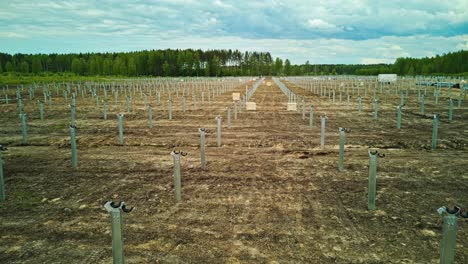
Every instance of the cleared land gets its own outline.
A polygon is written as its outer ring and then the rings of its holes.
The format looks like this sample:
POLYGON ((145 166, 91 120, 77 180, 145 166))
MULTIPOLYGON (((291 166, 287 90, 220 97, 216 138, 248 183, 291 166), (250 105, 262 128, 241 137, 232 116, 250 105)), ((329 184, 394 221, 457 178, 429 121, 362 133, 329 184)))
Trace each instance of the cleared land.
MULTIPOLYGON (((118 145, 116 112, 125 110, 125 99, 121 96, 117 107, 113 106, 110 92, 108 120, 103 120, 102 112, 88 92, 84 98, 77 94, 77 126, 79 169, 71 169, 69 137, 69 101, 55 95, 52 107, 45 105, 45 120, 40 122, 37 102, 28 100, 27 93, 23 94, 28 121, 29 144, 21 146, 21 129, 16 102, 0 105, 1 144, 8 145, 10 151, 3 153, 7 200, 0 203, 0 263, 111 263, 110 217, 102 205, 106 200, 123 201, 137 209, 124 215, 125 250, 127 263, 438 263, 442 220, 435 210, 444 205, 468 207, 468 104, 465 100, 459 109, 455 100, 454 120, 448 123, 447 116, 449 105, 445 88, 436 106, 429 87, 425 115, 421 114, 414 86, 406 103, 401 129, 396 128, 396 106, 400 101, 400 94, 389 93, 385 104, 382 94, 378 121, 373 120, 373 99, 370 90, 363 99, 363 110, 359 114, 356 88, 348 106, 344 95, 340 104, 337 93, 334 104, 328 96, 319 96, 285 79, 287 87, 304 98, 307 106, 315 106, 314 127, 309 129, 309 114, 304 121, 300 112, 285 111, 289 99, 273 81, 271 86, 262 83, 251 99, 258 106, 255 112, 241 111, 236 121, 232 110, 232 127, 227 129, 225 107, 232 106, 231 92, 245 92, 245 83, 209 101, 205 98, 203 110, 198 92, 197 111, 193 107, 191 96, 187 97, 187 112, 182 112, 181 95, 172 94, 174 105, 173 121, 167 120, 167 93, 162 93, 161 105, 157 106, 155 93, 147 97, 154 107, 154 127, 150 129, 143 99, 137 91, 132 112, 124 116, 125 144, 118 145), (367 211, 368 147, 377 147, 387 156, 379 160, 377 184, 377 211, 367 211), (176 205, 172 181, 172 158, 169 154, 175 148, 189 153, 182 161, 183 202, 176 205), (345 170, 338 172, 338 127, 347 127, 352 131, 346 135, 345 170), (201 170, 199 164, 199 127, 205 127, 212 131, 207 137, 207 169, 201 170), (431 150, 432 112, 441 113, 438 149, 431 150), (223 147, 216 147, 215 118, 218 114, 223 116, 223 147), (328 115, 325 148, 320 147, 320 114, 328 115)), ((456 263, 468 263, 468 220, 459 220, 456 263)), ((340 80, 322 82, 336 88, 340 80)), ((453 89, 453 97, 457 98, 459 90, 453 89)))

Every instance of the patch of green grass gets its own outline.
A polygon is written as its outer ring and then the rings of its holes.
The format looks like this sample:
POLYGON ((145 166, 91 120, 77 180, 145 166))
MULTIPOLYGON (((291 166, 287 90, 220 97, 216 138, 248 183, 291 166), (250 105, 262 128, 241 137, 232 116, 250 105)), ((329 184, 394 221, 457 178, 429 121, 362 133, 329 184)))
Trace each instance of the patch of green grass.
MULTIPOLYGON (((8 199, 13 201, 23 208, 29 209, 33 207, 41 202, 40 198, 35 196, 28 192, 22 191, 17 191, 9 194, 9 198, 8 199)), ((1 204, 0 204, 1 207, 3 205, 1 204)))
POLYGON ((55 130, 61 130, 66 129, 68 128, 68 124, 64 123, 56 123, 58 124, 50 125, 49 127, 50 129, 55 130))
POLYGON ((62 82, 62 81, 66 82, 75 81, 73 82, 80 81, 102 81, 107 79, 110 77, 100 76, 78 76, 72 73, 43 73, 36 75, 32 74, 18 73, 4 73, 0 75, 0 85, 13 84, 11 85, 22 84, 43 83, 62 82))

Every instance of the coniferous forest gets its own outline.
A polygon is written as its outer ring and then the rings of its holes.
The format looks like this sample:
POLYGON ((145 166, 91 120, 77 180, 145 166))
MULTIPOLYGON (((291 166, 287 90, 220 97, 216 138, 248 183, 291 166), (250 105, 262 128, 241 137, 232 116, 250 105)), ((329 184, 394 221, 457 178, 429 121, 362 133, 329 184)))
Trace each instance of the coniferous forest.
POLYGON ((352 64, 312 64, 308 62, 301 65, 294 65, 287 59, 273 58, 269 52, 242 52, 238 50, 195 50, 191 49, 181 50, 166 49, 145 51, 110 53, 49 54, 11 54, 0 53, 0 73, 9 73, 38 75, 44 73, 73 73, 80 76, 231 76, 262 75, 329 75, 340 74, 363 75, 376 75, 382 73, 396 73, 400 75, 468 75, 468 51, 464 50, 449 53, 429 58, 399 58, 392 64, 376 64, 372 65, 352 64))

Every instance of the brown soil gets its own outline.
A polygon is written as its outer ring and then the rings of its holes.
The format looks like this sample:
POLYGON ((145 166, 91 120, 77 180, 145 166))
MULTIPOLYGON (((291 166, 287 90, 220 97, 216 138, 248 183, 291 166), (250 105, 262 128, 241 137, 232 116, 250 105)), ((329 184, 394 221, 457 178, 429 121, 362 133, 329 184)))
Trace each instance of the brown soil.
MULTIPOLYGON (((25 100, 25 110, 28 114, 29 145, 21 145, 21 133, 16 104, 0 105, 1 143, 9 146, 8 152, 3 153, 7 200, 0 203, 0 263, 110 263, 112 259, 109 215, 102 206, 106 200, 123 201, 136 210, 124 215, 125 254, 127 263, 438 263, 442 220, 435 210, 441 206, 458 205, 468 209, 468 144, 467 103, 454 110, 454 122, 447 121, 448 103, 445 92, 436 106, 430 96, 427 100, 426 115, 419 114, 417 95, 411 94, 403 115, 402 129, 396 129, 396 107, 400 99, 391 94, 380 106, 378 122, 373 120, 370 92, 363 100, 363 112, 357 112, 357 92, 351 97, 351 106, 338 102, 338 93, 334 104, 328 97, 320 97, 285 81, 290 89, 306 98, 306 103, 315 107, 314 127, 309 129, 308 116, 303 121, 301 113, 285 111, 288 99, 274 83, 270 88, 263 83, 250 100, 257 103, 257 111, 240 113, 229 130, 226 126, 225 107, 231 104, 231 91, 218 96, 210 104, 205 97, 204 109, 192 110, 191 97, 187 98, 187 112, 182 113, 180 99, 174 95, 174 120, 168 121, 165 105, 155 106, 154 127, 150 130, 142 98, 135 94, 134 112, 124 116, 125 145, 118 145, 116 112, 125 108, 124 99, 116 109, 109 101, 109 120, 103 120, 101 110, 95 108, 95 101, 89 96, 77 100, 77 128, 79 169, 71 169, 68 125, 69 120, 68 103, 61 97, 55 98, 52 109, 46 106, 45 122, 40 121, 36 103, 25 100), (377 147, 387 156, 379 160, 377 187, 377 211, 367 211, 368 147, 377 147), (172 160, 170 153, 173 148, 189 152, 182 160, 183 202, 176 205, 172 181, 172 160), (345 171, 338 172, 338 127, 351 128, 346 138, 345 171), (207 137, 207 169, 201 170, 199 164, 199 127, 205 127, 212 131, 207 137), (441 112, 438 149, 430 151, 432 121, 430 112, 441 112), (216 147, 215 118, 218 114, 223 116, 223 147, 216 147), (320 147, 320 116, 325 112, 328 117, 325 149, 320 147)), ((468 263, 468 221, 459 219, 456 263, 468 263)), ((233 90, 244 93, 243 85, 233 90)), ((155 102, 154 94, 149 100, 155 102)))

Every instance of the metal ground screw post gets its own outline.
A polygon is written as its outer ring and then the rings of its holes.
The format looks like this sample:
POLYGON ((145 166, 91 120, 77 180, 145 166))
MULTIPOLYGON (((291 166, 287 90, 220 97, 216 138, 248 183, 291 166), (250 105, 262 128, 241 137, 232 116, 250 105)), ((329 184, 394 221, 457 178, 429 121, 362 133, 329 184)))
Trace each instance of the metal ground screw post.
POLYGON ((205 139, 206 132, 205 128, 199 128, 200 138, 200 152, 201 168, 204 169, 205 169, 206 165, 206 153, 205 148, 206 150, 205 139))
POLYGON ((19 114, 22 114, 23 113, 22 109, 23 111, 22 98, 20 97, 17 98, 18 110, 19 114))
POLYGON ((184 95, 182 98, 182 109, 185 114, 186 111, 186 99, 184 95))
POLYGON ((433 121, 432 138, 432 148, 433 150, 436 149, 437 145, 438 129, 438 118, 437 114, 434 114, 433 117, 433 121))
POLYGON ((173 159, 174 166, 173 170, 174 180, 174 186, 175 190, 176 202, 179 203, 181 202, 181 175, 180 160, 181 156, 185 156, 188 154, 183 152, 175 150, 171 152, 173 159))
POLYGON ((71 124, 70 127, 71 148, 71 156, 72 166, 73 168, 77 168, 78 164, 77 154, 76 137, 75 131, 76 127, 75 125, 71 124))
POLYGON ((378 101, 376 98, 374 101, 374 120, 378 120, 378 101))
POLYGON ((103 103, 103 119, 106 120, 107 120, 107 101, 104 100, 103 103))
POLYGON ((152 128, 153 126, 153 109, 151 105, 148 105, 148 114, 149 128, 152 128))
POLYGON ((171 120, 172 120, 172 101, 170 100, 168 100, 168 119, 171 120))
POLYGON ((323 116, 321 116, 321 138, 320 136, 321 147, 324 147, 325 143, 325 132, 326 122, 327 116, 325 115, 323 116))
POLYGON ((234 102, 234 120, 237 120, 238 108, 238 103, 237 102, 238 101, 234 102))
POLYGON ((122 145, 124 144, 123 131, 123 114, 117 114, 118 120, 119 139, 119 144, 122 145))
POLYGON ((70 111, 71 123, 70 121, 71 125, 75 125, 76 119, 76 107, 74 103, 73 102, 72 100, 72 104, 70 105, 70 109, 71 113, 70 111))
POLYGON ((425 95, 422 95, 421 100, 421 113, 424 114, 425 112, 425 95))
POLYGON ((302 100, 302 120, 306 120, 306 109, 304 100, 302 100))
POLYGON ((6 199, 5 185, 4 180, 3 168, 2 151, 6 151, 8 149, 0 144, 0 201, 2 201, 6 199))
POLYGON ((113 264, 124 264, 125 262, 124 258, 123 235, 123 222, 122 211, 126 213, 132 212, 133 208, 127 209, 125 203, 121 202, 116 205, 113 201, 109 201, 104 204, 105 209, 109 212, 111 217, 112 233, 112 244, 113 264))
POLYGON ((309 127, 312 128, 313 126, 313 121, 314 111, 314 107, 312 106, 310 106, 309 122, 309 127))
POLYGON ((457 219, 460 215, 463 218, 468 218, 468 212, 461 214, 461 209, 456 206, 452 209, 448 208, 444 206, 437 210, 438 213, 443 216, 444 221, 442 231, 442 238, 440 246, 440 264, 453 264, 455 259, 456 238, 457 228, 457 219))
POLYGON ((362 110, 362 97, 360 96, 358 96, 358 111, 361 112, 362 110))
POLYGON ((450 97, 449 104, 449 111, 448 115, 449 121, 452 121, 453 119, 453 112, 454 104, 452 99, 450 97))
POLYGON ((44 111, 43 102, 39 100, 38 99, 39 108, 40 116, 40 120, 43 121, 44 119, 44 111))
POLYGON ((20 116, 22 132, 22 144, 27 144, 27 133, 26 118, 26 114, 23 113, 18 116, 20 116))
POLYGON ((77 106, 76 105, 76 97, 75 93, 72 93, 71 100, 71 105, 77 106))
POLYGON ((370 156, 369 163, 369 168, 368 189, 368 210, 375 210, 376 208, 375 199, 376 201, 376 186, 377 164, 377 158, 380 157, 384 157, 384 154, 379 154, 377 150, 373 152, 370 150, 368 150, 369 158, 370 156))
POLYGON ((231 120, 230 107, 228 107, 226 108, 227 114, 227 127, 230 128, 231 128, 231 120))
POLYGON ((131 112, 131 108, 130 103, 131 105, 130 101, 130 97, 127 96, 126 98, 126 102, 127 112, 131 112))
POLYGON ((401 129, 401 123, 402 113, 402 109, 403 105, 401 105, 397 107, 397 128, 400 129, 401 129))
POLYGON ((221 147, 221 124, 222 118, 219 116, 216 117, 217 125, 217 146, 220 147, 221 147))
POLYGON ((343 171, 344 169, 344 154, 345 138, 345 134, 351 130, 344 128, 339 127, 339 163, 338 165, 339 171, 343 171))

